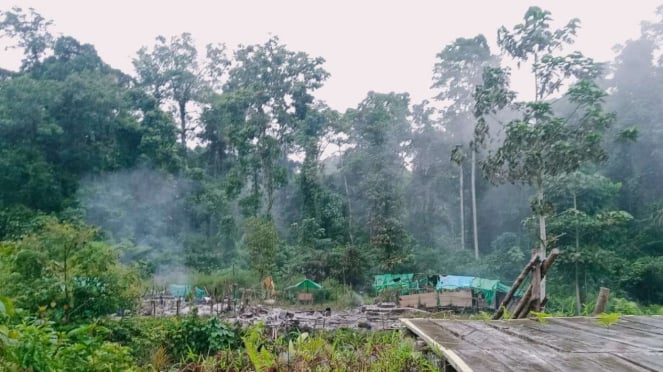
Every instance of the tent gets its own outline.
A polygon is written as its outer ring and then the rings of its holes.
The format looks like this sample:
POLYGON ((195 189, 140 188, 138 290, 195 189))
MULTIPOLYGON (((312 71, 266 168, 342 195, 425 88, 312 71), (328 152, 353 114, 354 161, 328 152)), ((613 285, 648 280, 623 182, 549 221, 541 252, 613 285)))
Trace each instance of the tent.
POLYGON ((306 279, 292 286, 286 287, 285 290, 298 289, 304 289, 308 291, 310 289, 322 289, 323 287, 319 284, 309 279, 306 279))
MULTIPOLYGON (((171 295, 175 297, 185 297, 192 292, 192 288, 189 284, 171 284, 168 286, 168 290, 171 295)), ((199 299, 209 295, 206 290, 194 286, 195 299, 199 299)))
MULTIPOLYGON (((494 280, 470 276, 464 276, 448 275, 443 277, 438 283, 436 287, 438 291, 462 289, 460 288, 471 289, 476 294, 481 293, 489 307, 493 308, 497 306, 496 301, 498 291, 499 292, 505 293, 509 291, 510 287, 503 284, 498 280, 494 280)), ((520 293, 516 292, 516 296, 522 295, 522 290, 520 293)))
POLYGON ((461 288, 471 288, 472 283, 476 277, 470 276, 464 276, 448 275, 443 277, 438 283, 436 287, 437 290, 455 290, 461 288))
POLYGON ((412 282, 414 275, 410 273, 408 274, 390 274, 374 275, 374 285, 375 291, 379 293, 386 289, 399 289, 400 287, 402 293, 409 293, 410 288, 417 288, 418 286, 417 282, 412 282))
POLYGON ((506 292, 510 289, 509 288, 503 285, 497 280, 493 280, 481 278, 476 277, 472 282, 471 287, 476 291, 481 293, 489 306, 494 308, 496 306, 494 303, 497 292, 499 290, 506 292), (506 287, 506 291, 503 290, 506 287))

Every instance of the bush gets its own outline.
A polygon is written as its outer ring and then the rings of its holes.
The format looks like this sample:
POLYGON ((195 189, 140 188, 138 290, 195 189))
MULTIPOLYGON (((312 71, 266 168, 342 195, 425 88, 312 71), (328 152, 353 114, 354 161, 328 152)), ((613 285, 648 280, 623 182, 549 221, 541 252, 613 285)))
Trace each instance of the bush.
POLYGON ((78 327, 66 333, 56 331, 53 327, 53 322, 24 318, 20 324, 7 326, 4 336, 0 338, 0 369, 5 370, 60 371, 134 371, 134 362, 129 349, 116 343, 105 341, 103 337, 109 332, 106 328, 94 323, 78 327))
POLYGON ((216 318, 210 318, 204 319, 194 314, 178 320, 174 322, 168 323, 165 336, 165 345, 170 354, 179 359, 191 353, 202 355, 207 355, 215 353, 222 350, 237 348, 241 345, 241 330, 230 326, 220 321, 216 318))

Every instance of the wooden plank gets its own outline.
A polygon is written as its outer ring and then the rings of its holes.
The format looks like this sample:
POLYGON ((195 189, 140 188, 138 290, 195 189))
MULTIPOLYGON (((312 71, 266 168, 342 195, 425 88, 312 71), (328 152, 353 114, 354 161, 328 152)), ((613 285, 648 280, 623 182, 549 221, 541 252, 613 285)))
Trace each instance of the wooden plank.
POLYGON ((455 368, 457 372, 474 372, 455 352, 451 350, 446 348, 440 344, 430 337, 417 326, 412 323, 409 319, 401 319, 399 320, 409 328, 412 331, 427 342, 427 344, 435 350, 439 350, 444 358, 448 362, 455 368))
POLYGON ((590 336, 585 336, 596 340, 599 345, 603 343, 607 340, 622 344, 626 350, 626 345, 636 348, 643 351, 650 351, 663 352, 663 340, 648 332, 634 330, 621 327, 618 322, 608 328, 597 324, 596 319, 592 318, 576 317, 578 318, 553 318, 549 321, 559 327, 566 327, 571 335, 578 334, 582 331, 590 336))
POLYGON ((427 308, 433 308, 437 306, 437 292, 430 292, 424 293, 401 296, 399 299, 400 306, 405 307, 411 307, 416 308, 421 305, 427 308))
POLYGON ((663 353, 656 353, 640 352, 638 353, 614 353, 615 356, 627 361, 640 367, 648 371, 663 371, 663 353))
MULTIPOLYGON (((602 340, 597 347, 597 339, 587 332, 570 330, 565 327, 550 327, 549 324, 543 324, 537 321, 530 321, 524 320, 518 322, 522 325, 520 329, 513 327, 508 330, 504 330, 505 333, 517 333, 522 337, 526 337, 538 343, 547 345, 561 352, 591 352, 602 351, 606 352, 613 351, 625 351, 626 346, 622 343, 615 342, 610 340, 602 340)), ((637 350, 637 348, 629 347, 628 351, 637 350)), ((490 324, 497 327, 500 325, 490 324)))
POLYGON ((551 318, 544 323, 528 319, 501 321, 472 321, 415 319, 403 320, 404 324, 431 344, 459 359, 474 371, 498 371, 507 370, 542 371, 663 371, 663 338, 658 335, 658 329, 648 330, 644 326, 650 323, 657 325, 663 324, 663 317, 627 317, 608 329, 597 324, 595 318, 551 318))
POLYGON ((663 316, 659 315, 654 315, 652 316, 643 317, 641 316, 622 316, 620 319, 620 323, 625 322, 630 325, 636 328, 636 329, 640 329, 652 331, 653 330, 657 332, 663 331, 663 316))

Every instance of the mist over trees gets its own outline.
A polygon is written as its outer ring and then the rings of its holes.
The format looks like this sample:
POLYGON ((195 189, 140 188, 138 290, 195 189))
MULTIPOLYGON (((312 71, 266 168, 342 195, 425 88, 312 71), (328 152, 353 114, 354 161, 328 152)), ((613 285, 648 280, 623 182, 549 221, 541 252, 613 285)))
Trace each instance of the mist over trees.
MULTIPOLYGON (((170 266, 210 273, 229 267, 253 269, 257 278, 271 274, 279 283, 301 274, 317 281, 331 278, 359 289, 370 287, 373 273, 409 272, 475 275, 512 282, 535 249, 561 248, 562 253, 548 280, 549 306, 580 308, 602 285, 612 288, 620 296, 646 304, 663 304, 663 57, 663 8, 658 8, 656 22, 643 23, 640 38, 623 42, 614 61, 599 63, 572 47, 581 22, 575 18, 558 30, 550 25, 554 15, 532 6, 519 25, 506 25, 496 31, 498 50, 488 48, 492 35, 461 35, 449 45, 441 45, 431 72, 432 95, 428 101, 413 102, 407 92, 370 92, 356 106, 339 113, 314 96, 334 72, 326 70, 325 59, 292 49, 276 36, 229 52, 222 43, 199 48, 192 34, 156 37, 154 44, 137 50, 132 71, 120 71, 103 62, 92 45, 49 33, 51 22, 33 10, 9 9, 0 11, 0 36, 5 44, 23 50, 24 58, 17 72, 0 68, 0 255, 0 283, 18 276, 29 286, 38 274, 52 289, 73 279, 56 271, 44 275, 37 267, 62 260, 63 254, 48 247, 49 242, 70 242, 75 271, 97 275, 104 262, 86 265, 84 256, 94 254, 114 265, 100 280, 118 280, 124 269, 117 261, 135 264, 146 277, 170 266), (534 80, 532 101, 522 100, 532 92, 515 92, 509 81, 514 74, 530 74, 534 80), (33 257, 21 265, 18 257, 33 257)), ((20 293, 22 287, 13 287, 1 295, 20 293)), ((69 292, 62 301, 73 301, 69 292)))

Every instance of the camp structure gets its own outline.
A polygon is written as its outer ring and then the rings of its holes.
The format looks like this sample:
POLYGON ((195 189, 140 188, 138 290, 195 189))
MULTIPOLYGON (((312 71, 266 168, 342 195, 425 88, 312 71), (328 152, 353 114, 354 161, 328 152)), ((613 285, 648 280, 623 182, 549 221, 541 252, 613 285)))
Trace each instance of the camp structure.
POLYGON ((470 276, 447 275, 445 276, 440 275, 435 286, 435 291, 430 291, 422 293, 408 294, 403 295, 399 299, 400 305, 406 307, 431 308, 458 310, 470 310, 495 309, 510 288, 497 280, 488 279, 470 276))
POLYGON ((406 295, 419 288, 418 282, 413 280, 415 274, 409 273, 405 274, 387 274, 375 275, 373 287, 378 294, 388 289, 399 290, 400 294, 406 295))
POLYGON ((300 302, 308 302, 313 303, 313 294, 309 291, 313 289, 316 290, 323 289, 322 285, 319 284, 309 279, 305 279, 294 285, 285 288, 286 291, 297 291, 297 300, 300 302))
POLYGON ((197 287, 193 287, 187 284, 170 284, 168 287, 168 291, 171 296, 176 297, 186 298, 191 295, 193 290, 193 296, 196 300, 200 300, 204 297, 209 296, 206 290, 197 287))
POLYGON ((441 278, 436 287, 437 291, 455 291, 461 289, 470 289, 479 300, 485 301, 485 304, 478 304, 479 307, 486 307, 491 309, 495 309, 499 301, 500 294, 506 294, 509 290, 511 288, 503 284, 500 281, 470 276, 464 276, 448 275, 441 278))

